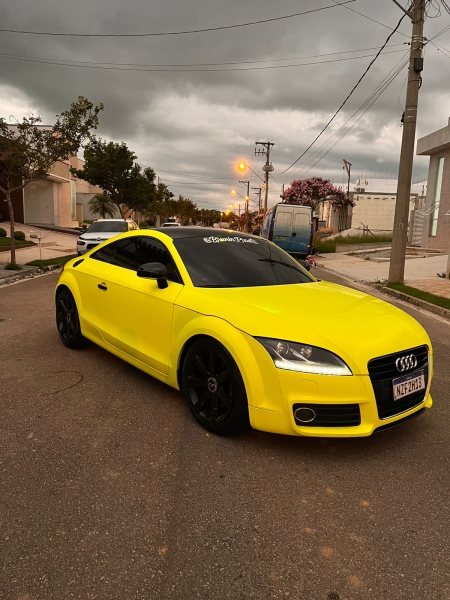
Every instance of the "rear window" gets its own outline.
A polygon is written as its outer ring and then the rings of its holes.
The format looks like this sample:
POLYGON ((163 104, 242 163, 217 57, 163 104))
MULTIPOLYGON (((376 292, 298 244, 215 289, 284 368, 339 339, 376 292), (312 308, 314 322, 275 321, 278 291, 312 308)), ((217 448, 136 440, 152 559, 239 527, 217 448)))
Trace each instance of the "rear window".
POLYGON ((119 233, 128 231, 128 222, 124 221, 97 221, 92 224, 86 231, 85 233, 110 232, 115 232, 119 233))
POLYGON ((194 285, 198 287, 246 287, 284 285, 311 282, 315 280, 292 258, 276 246, 261 238, 226 232, 212 236, 208 235, 204 237, 188 237, 174 240, 174 244, 178 251, 188 271, 194 285))

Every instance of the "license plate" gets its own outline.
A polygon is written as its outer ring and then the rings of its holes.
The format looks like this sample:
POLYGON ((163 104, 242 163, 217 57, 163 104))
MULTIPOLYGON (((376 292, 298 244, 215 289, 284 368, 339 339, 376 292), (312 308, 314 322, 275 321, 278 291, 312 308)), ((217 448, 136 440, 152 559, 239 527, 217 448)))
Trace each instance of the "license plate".
POLYGON ((398 400, 416 392, 425 389, 425 380, 424 371, 419 371, 393 380, 393 390, 394 400, 398 400))

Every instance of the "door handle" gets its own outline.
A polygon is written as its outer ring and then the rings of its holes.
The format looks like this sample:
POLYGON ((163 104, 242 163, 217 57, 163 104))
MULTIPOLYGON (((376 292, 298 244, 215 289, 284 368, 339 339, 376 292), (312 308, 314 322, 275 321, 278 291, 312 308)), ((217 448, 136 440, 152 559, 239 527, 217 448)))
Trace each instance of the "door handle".
POLYGON ((107 291, 107 289, 108 289, 106 285, 102 284, 98 284, 98 288, 102 290, 107 291))

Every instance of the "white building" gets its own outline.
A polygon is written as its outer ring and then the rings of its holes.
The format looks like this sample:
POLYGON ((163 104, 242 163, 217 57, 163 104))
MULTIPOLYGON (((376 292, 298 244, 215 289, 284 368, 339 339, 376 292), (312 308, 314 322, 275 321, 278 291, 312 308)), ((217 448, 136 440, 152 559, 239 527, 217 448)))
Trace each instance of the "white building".
MULTIPOLYGON (((394 179, 365 179, 361 178, 350 184, 350 196, 356 204, 350 211, 348 223, 349 228, 360 228, 367 227, 374 232, 392 232, 394 221, 398 181, 394 179)), ((425 201, 427 182, 425 181, 411 185, 411 209, 420 208, 425 201)), ((336 212, 327 210, 326 214, 329 226, 338 229, 336 212)), ((334 184, 340 189, 347 191, 347 184, 334 184)))

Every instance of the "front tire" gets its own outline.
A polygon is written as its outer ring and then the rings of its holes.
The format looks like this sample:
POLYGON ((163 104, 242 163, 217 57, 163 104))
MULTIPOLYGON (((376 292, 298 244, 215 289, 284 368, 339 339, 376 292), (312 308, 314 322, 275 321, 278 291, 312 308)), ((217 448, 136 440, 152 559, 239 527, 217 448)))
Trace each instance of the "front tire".
POLYGON ((211 339, 203 339, 193 344, 186 354, 182 370, 182 389, 189 407, 195 419, 207 430, 218 435, 230 435, 238 432, 249 423, 248 406, 244 382, 237 366, 230 353, 218 341, 211 339))
POLYGON ((70 349, 78 349, 84 347, 90 343, 81 333, 80 322, 77 308, 74 297, 68 289, 63 289, 58 294, 56 300, 56 323, 59 336, 63 344, 70 349))

